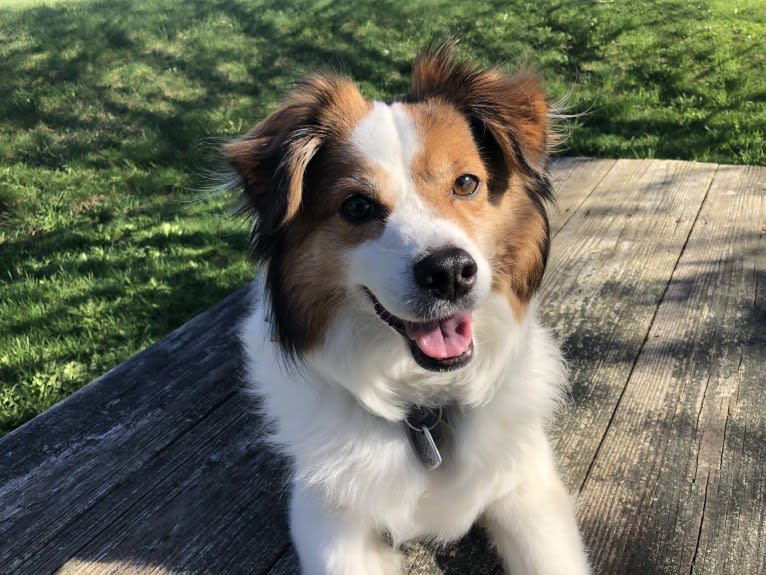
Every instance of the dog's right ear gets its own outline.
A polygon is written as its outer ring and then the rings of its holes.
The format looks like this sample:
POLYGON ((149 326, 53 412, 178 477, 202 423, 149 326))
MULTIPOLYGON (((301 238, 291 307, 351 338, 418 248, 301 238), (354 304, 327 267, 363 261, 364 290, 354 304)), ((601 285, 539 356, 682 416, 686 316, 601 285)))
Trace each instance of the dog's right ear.
POLYGON ((257 258, 266 258, 274 236, 298 213, 303 199, 304 177, 308 166, 326 139, 343 127, 344 120, 354 108, 363 108, 367 105, 352 81, 342 77, 330 75, 310 77, 301 81, 297 89, 290 95, 282 108, 269 116, 245 135, 225 145, 223 155, 236 172, 243 191, 239 212, 254 216, 253 243, 257 258))

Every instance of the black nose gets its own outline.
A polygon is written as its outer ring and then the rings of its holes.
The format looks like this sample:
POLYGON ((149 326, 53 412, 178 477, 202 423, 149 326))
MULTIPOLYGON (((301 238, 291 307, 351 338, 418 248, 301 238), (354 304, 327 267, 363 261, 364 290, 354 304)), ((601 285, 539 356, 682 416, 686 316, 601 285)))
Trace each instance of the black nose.
POLYGON ((429 291, 437 298, 447 300, 454 300, 463 296, 470 291, 475 281, 477 270, 477 265, 471 256, 465 251, 459 248, 452 247, 436 251, 431 253, 416 263, 414 267, 414 273, 417 284, 421 287, 429 291))

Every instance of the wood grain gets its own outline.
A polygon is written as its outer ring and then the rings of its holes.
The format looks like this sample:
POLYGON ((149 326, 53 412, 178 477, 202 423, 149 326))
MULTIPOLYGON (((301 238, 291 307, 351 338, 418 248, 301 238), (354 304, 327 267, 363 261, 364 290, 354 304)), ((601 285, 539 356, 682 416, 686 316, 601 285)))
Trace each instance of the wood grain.
POLYGON ((555 203, 547 207, 549 217, 551 233, 554 238, 614 166, 617 160, 605 160, 585 158, 556 158, 551 165, 551 179, 555 192, 555 203))
POLYGON ((766 539, 763 504, 766 499, 766 426, 764 422, 766 358, 766 316, 764 308, 764 275, 766 268, 763 233, 766 226, 764 184, 766 170, 720 167, 656 315, 647 338, 582 491, 580 514, 599 572, 635 574, 674 573, 738 574, 766 572, 766 539))
POLYGON ((540 310, 544 323, 552 328, 561 342, 570 363, 573 402, 554 430, 555 445, 571 489, 578 491, 582 485, 619 402, 657 309, 715 173, 716 165, 654 160, 619 160, 558 234, 553 245, 549 274, 542 288, 540 310))
POLYGON ((0 572, 34 573, 23 566, 29 563, 52 566, 72 556, 123 513, 130 513, 136 498, 151 490, 162 476, 141 473, 142 469, 238 392, 239 352, 235 334, 238 323, 245 310, 243 290, 171 333, 165 339, 107 373, 65 401, 3 438, 0 449, 0 572), (114 499, 103 516, 93 516, 90 511, 132 478, 139 478, 133 496, 114 499))

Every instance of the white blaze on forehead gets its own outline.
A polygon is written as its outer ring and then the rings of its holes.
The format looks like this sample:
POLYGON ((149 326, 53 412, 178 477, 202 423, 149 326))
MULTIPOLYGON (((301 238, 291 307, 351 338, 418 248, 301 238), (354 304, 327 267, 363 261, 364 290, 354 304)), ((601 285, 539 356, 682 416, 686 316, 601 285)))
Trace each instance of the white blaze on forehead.
POLYGON ((372 164, 386 171, 395 187, 394 191, 400 196, 412 185, 410 171, 412 160, 421 150, 420 139, 412 119, 401 104, 388 105, 381 102, 373 102, 372 109, 358 125, 352 135, 352 143, 372 164))
MULTIPOLYGON (((381 191, 385 198, 393 201, 384 234, 379 240, 390 249, 405 248, 422 253, 438 244, 429 244, 425 237, 433 226, 423 226, 424 219, 431 221, 436 215, 419 195, 412 174, 412 161, 422 149, 418 132, 412 118, 401 104, 395 103, 390 105, 380 102, 374 102, 371 110, 352 133, 352 142, 361 154, 375 167, 385 173, 385 182, 375 182, 384 187, 381 191)), ((416 254, 403 252, 408 258, 416 254)))

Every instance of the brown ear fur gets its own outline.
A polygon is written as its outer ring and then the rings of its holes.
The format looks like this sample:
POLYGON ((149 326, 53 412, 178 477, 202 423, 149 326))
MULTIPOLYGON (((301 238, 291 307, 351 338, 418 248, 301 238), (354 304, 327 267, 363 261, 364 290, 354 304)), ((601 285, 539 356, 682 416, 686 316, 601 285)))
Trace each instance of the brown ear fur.
POLYGON ((303 180, 308 165, 326 139, 331 135, 350 128, 346 124, 356 115, 361 115, 367 104, 350 79, 328 75, 305 78, 289 97, 282 108, 258 124, 247 134, 227 144, 223 151, 225 157, 236 171, 243 189, 241 211, 254 216, 253 245, 256 257, 268 259, 275 234, 297 214, 303 198, 303 180))
POLYGON ((536 76, 528 74, 503 75, 492 69, 476 70, 466 63, 455 61, 452 56, 452 43, 439 46, 427 48, 415 64, 410 90, 406 99, 415 101, 438 97, 452 104, 471 121, 480 141, 485 134, 490 136, 502 152, 507 170, 520 169, 530 175, 544 173, 547 154, 548 107, 541 83, 536 76))

